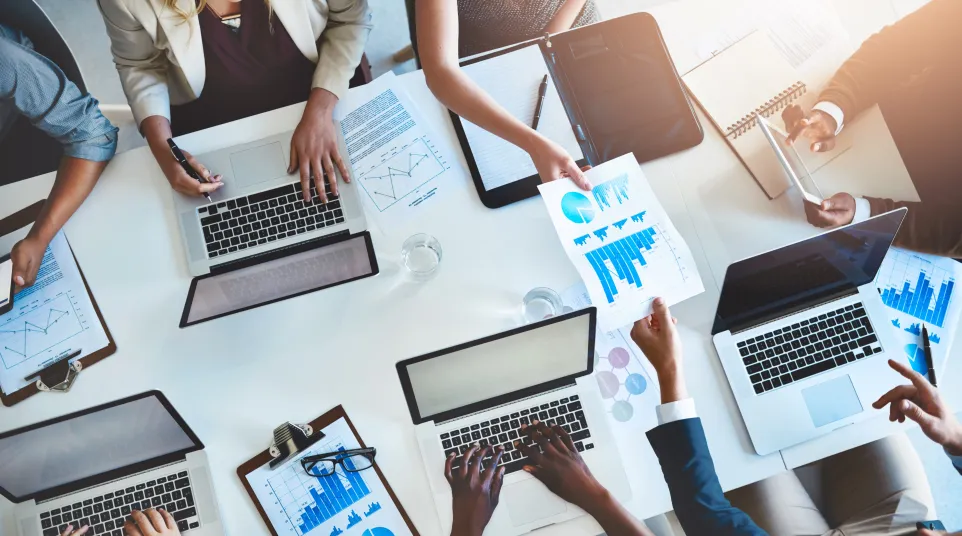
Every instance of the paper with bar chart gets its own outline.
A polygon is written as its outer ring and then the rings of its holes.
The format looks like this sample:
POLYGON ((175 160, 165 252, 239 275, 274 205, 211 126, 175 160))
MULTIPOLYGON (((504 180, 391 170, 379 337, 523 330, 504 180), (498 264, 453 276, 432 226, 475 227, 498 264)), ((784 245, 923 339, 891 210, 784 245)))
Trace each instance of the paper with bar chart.
POLYGON ((962 313, 962 298, 957 297, 961 290, 956 288, 957 282, 962 282, 962 265, 952 259, 913 252, 892 247, 886 255, 875 281, 883 302, 889 310, 892 327, 899 335, 905 355, 916 371, 925 374, 927 369, 921 344, 921 331, 923 324, 927 329, 929 335, 937 376, 943 372, 962 313))
POLYGON ((634 156, 628 154, 591 169, 585 174, 595 187, 589 192, 581 191, 571 180, 554 181, 540 186, 541 194, 563 246, 582 278, 596 307, 601 328, 610 331, 629 324, 651 312, 651 302, 656 297, 662 297, 671 305, 703 292, 704 288, 689 248, 674 226, 654 194, 634 156))
POLYGON ((323 430, 325 436, 317 443, 275 469, 271 469, 266 465, 248 474, 247 478, 259 501, 278 535, 310 536, 407 536, 411 533, 387 491, 373 468, 355 472, 350 471, 356 467, 348 457, 338 467, 335 475, 324 477, 309 476, 302 468, 299 460, 306 456, 359 448, 359 443, 345 419, 341 418, 323 430))
POLYGON ((60 232, 53 239, 44 254, 35 284, 15 294, 13 310, 0 317, 0 387, 7 394, 20 390, 32 382, 24 381, 25 377, 47 366, 55 359, 76 350, 83 350, 75 360, 107 347, 109 341, 96 313, 64 234, 60 232))

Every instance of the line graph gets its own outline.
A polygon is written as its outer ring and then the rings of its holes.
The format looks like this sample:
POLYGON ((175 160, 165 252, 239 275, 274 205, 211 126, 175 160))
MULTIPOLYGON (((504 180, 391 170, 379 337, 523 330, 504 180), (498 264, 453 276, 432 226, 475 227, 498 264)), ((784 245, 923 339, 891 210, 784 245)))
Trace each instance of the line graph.
POLYGON ((419 198, 415 197, 420 192, 423 199, 430 194, 422 192, 422 188, 449 169, 448 165, 441 159, 433 148, 428 136, 410 139, 399 145, 393 146, 381 155, 380 162, 363 171, 359 172, 360 184, 379 211, 383 212, 403 199, 410 197, 411 202, 416 203, 419 198))
POLYGON ((10 314, 0 322, 0 361, 6 369, 10 369, 84 332, 84 326, 77 314, 69 295, 65 293, 60 293, 46 300, 33 302, 19 308, 19 314, 10 314))

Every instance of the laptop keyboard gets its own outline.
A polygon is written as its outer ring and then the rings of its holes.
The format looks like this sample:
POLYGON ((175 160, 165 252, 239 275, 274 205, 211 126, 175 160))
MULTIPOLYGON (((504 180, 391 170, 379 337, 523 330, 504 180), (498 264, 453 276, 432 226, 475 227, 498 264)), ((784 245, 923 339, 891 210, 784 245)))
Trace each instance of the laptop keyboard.
POLYGON ((861 303, 851 305, 739 342, 737 346, 756 394, 761 394, 847 364, 882 351, 875 332, 861 303))
POLYGON ((320 203, 315 187, 312 182, 311 192, 313 203, 304 203, 300 181, 273 189, 199 207, 196 214, 203 231, 208 258, 212 258, 299 234, 345 222, 338 196, 332 195, 329 183, 324 183, 328 200, 326 204, 320 203))
MULTIPOLYGON (((594 445, 582 407, 577 394, 554 401, 504 415, 500 417, 480 422, 446 433, 440 434, 440 440, 447 456, 454 454, 459 457, 455 460, 453 467, 458 468, 463 456, 473 445, 497 447, 502 446, 505 451, 499 464, 505 468, 505 474, 520 471, 528 461, 514 446, 514 442, 522 437, 521 425, 530 425, 532 421, 537 420, 550 426, 557 424, 567 431, 579 452, 593 449, 594 445)), ((491 460, 491 455, 481 460, 484 466, 491 460)))
POLYGON ((186 470, 164 477, 147 481, 90 499, 61 507, 40 514, 41 527, 43 536, 60 536, 70 523, 76 528, 86 525, 90 527, 84 536, 102 535, 115 536, 124 536, 123 525, 133 511, 151 508, 162 508, 171 514, 177 522, 178 528, 182 533, 200 527, 198 515, 195 508, 194 496, 186 470))

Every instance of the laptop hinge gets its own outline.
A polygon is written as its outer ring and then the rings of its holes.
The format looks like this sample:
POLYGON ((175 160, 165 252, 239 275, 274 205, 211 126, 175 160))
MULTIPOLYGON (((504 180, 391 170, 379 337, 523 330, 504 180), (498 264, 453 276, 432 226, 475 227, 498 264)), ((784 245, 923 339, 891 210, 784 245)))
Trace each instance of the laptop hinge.
POLYGON ((468 414, 463 415, 444 421, 435 423, 435 426, 445 425, 453 422, 461 420, 490 411, 505 407, 514 405, 534 398, 568 389, 577 386, 577 381, 572 381, 571 383, 549 390, 545 391, 526 397, 510 401, 500 405, 487 408, 468 414))
POLYGON ((184 462, 187 458, 183 458, 179 460, 160 465, 121 477, 79 489, 63 493, 59 495, 41 499, 36 499, 36 504, 42 504, 60 499, 69 496, 112 484, 124 480, 167 467, 179 464, 184 462))
POLYGON ((731 329, 731 333, 734 335, 771 323, 823 306, 827 303, 858 294, 858 288, 850 288, 822 297, 817 303, 791 308, 788 310, 775 313, 763 317, 759 320, 750 325, 746 325, 731 329))
POLYGON ((210 266, 210 274, 217 275, 260 264, 313 249, 317 247, 333 244, 351 237, 351 232, 346 229, 304 241, 295 243, 246 257, 210 266))

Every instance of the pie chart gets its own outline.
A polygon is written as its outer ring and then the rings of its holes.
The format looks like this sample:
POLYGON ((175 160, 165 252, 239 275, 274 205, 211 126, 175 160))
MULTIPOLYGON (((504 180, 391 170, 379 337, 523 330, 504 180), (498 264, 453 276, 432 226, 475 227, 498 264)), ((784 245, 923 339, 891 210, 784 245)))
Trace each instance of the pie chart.
POLYGON ((385 528, 379 527, 368 529, 363 532, 361 536, 394 536, 394 534, 389 530, 385 528))
POLYGON ((594 218, 595 212, 589 199, 583 194, 576 192, 569 192, 562 197, 561 204, 562 211, 566 218, 577 224, 586 224, 591 222, 594 218))

